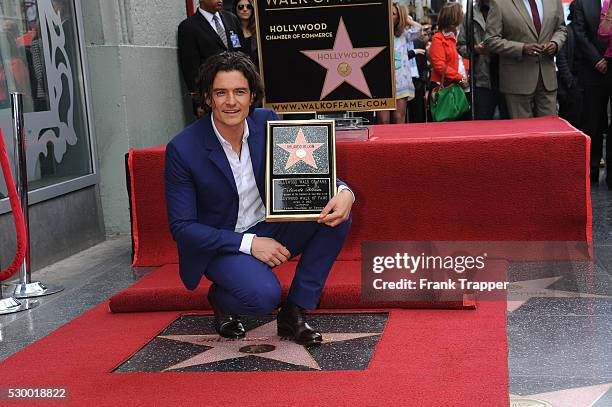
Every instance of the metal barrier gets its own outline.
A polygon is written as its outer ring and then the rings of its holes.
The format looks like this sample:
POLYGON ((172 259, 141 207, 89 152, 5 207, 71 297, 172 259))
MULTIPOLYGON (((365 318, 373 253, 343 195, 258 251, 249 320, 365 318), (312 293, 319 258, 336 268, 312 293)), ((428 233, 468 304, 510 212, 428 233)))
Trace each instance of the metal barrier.
POLYGON ((11 92, 11 101, 12 111, 15 158, 15 173, 17 190, 21 203, 26 230, 27 247, 25 259, 19 271, 19 282, 11 285, 13 296, 17 298, 30 298, 53 294, 63 290, 63 286, 43 284, 37 281, 31 282, 30 255, 30 237, 28 211, 28 187, 26 157, 26 136, 24 123, 23 102, 23 93, 11 92))

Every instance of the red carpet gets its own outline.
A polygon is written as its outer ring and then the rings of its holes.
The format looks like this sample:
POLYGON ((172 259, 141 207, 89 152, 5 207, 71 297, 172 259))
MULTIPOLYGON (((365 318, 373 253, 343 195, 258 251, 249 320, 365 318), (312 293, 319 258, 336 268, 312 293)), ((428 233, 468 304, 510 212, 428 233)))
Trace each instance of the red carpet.
POLYGON ((429 138, 434 139, 452 137, 481 137, 485 136, 540 134, 558 135, 576 133, 580 132, 566 121, 558 117, 550 116, 538 118, 491 121, 475 121, 459 122, 403 124, 388 126, 374 126, 374 131, 372 137, 374 141, 385 140, 414 138, 418 139, 429 138))
POLYGON ((299 406, 303 405, 366 406, 483 406, 508 406, 507 342, 505 331, 505 303, 486 302, 475 311, 423 310, 391 310, 385 330, 368 369, 364 371, 220 373, 109 373, 178 316, 178 312, 122 314, 110 314, 105 302, 3 362, 0 371, 3 387, 66 387, 70 396, 67 401, 33 402, 2 402, 6 405, 135 406, 228 406, 299 406))
MULTIPOLYGON (((211 309, 206 297, 210 281, 204 278, 196 290, 190 291, 184 287, 178 276, 178 265, 172 264, 161 267, 145 277, 141 281, 111 297, 109 305, 112 312, 174 311, 189 310, 202 310, 211 309)), ((431 293, 431 300, 427 301, 410 299, 394 302, 364 302, 361 298, 361 276, 359 272, 360 265, 358 261, 337 261, 333 267, 321 298, 320 308, 329 309, 380 308, 398 307, 403 308, 464 308, 462 297, 437 299, 431 293)), ((295 265, 294 261, 275 269, 283 290, 283 297, 287 295, 293 276, 295 265)), ((505 267, 505 263, 499 266, 505 267)))
MULTIPOLYGON (((460 240, 505 241, 591 241, 592 232, 588 174, 589 139, 558 117, 522 120, 375 126, 374 136, 379 138, 369 142, 340 142, 337 148, 338 176, 351 186, 357 197, 353 210, 353 228, 340 260, 356 260, 360 258, 360 243, 365 240, 427 241, 460 240)), ((168 230, 163 190, 163 147, 142 150, 131 150, 129 158, 131 176, 133 231, 135 246, 134 266, 156 266, 177 262, 176 248, 168 230)))

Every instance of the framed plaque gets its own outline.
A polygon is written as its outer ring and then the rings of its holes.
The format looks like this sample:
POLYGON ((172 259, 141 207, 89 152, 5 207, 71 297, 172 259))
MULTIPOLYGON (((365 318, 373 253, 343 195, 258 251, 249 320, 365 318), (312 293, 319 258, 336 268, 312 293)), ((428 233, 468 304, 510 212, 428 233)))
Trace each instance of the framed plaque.
POLYGON ((335 126, 333 120, 292 120, 290 121, 269 121, 267 125, 266 166, 266 221, 310 221, 318 219, 319 214, 328 202, 336 193, 335 138, 335 126))
POLYGON ((395 93, 392 14, 390 1, 370 0, 255 0, 255 10, 260 70, 264 82, 265 92, 264 107, 272 109, 279 113, 302 112, 391 110, 396 107, 395 93))

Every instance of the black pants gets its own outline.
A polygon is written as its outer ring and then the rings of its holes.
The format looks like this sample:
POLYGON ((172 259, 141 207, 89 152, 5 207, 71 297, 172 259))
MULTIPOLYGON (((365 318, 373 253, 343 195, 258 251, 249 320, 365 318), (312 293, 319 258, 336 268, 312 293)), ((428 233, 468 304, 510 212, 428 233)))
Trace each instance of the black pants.
MULTIPOLYGON (((598 170, 600 161, 603 155, 603 133, 607 132, 608 136, 608 140, 605 153, 607 162, 612 159, 612 128, 609 126, 607 109, 608 103, 612 94, 612 70, 609 70, 604 77, 604 86, 602 86, 600 81, 591 80, 583 75, 584 98, 583 103, 583 111, 581 128, 591 139, 591 144, 590 165, 592 170, 598 170)), ((612 68, 612 59, 608 59, 608 63, 612 68)), ((608 181, 612 174, 608 173, 608 181)))
POLYGON ((584 108, 583 110, 584 102, 584 91, 581 86, 577 84, 577 81, 574 81, 574 86, 568 89, 565 85, 559 84, 557 95, 559 106, 559 116, 568 121, 573 126, 580 129, 582 128, 584 122, 583 118, 584 108))
POLYGON ((407 106, 408 118, 408 123, 420 123, 425 122, 426 118, 425 111, 425 102, 424 98, 425 94, 425 84, 418 78, 412 78, 415 86, 415 97, 409 101, 407 106))
POLYGON ((491 89, 480 87, 475 87, 474 94, 474 112, 476 120, 490 120, 494 119, 495 109, 499 108, 499 119, 508 119, 509 117, 504 96, 496 89, 491 89))

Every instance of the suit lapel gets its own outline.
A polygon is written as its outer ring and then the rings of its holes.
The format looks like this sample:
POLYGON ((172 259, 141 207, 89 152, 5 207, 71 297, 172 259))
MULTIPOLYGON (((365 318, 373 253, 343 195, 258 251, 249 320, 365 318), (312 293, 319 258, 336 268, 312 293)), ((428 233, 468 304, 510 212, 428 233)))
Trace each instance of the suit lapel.
POLYGON ((484 32, 486 29, 486 23, 483 16, 481 11, 479 10, 475 12, 474 13, 474 20, 482 29, 484 32))
MULTIPOLYGON (((222 41, 219 35, 216 31, 202 14, 200 11, 196 11, 195 15, 198 20, 198 25, 212 38, 223 48, 226 48, 222 41)), ((227 26, 222 16, 223 23, 226 28, 226 37, 227 35, 227 26)))
POLYGON ((530 15, 526 8, 523 0, 512 0, 520 15, 521 15, 528 25, 528 26, 535 37, 536 38, 538 38, 538 35, 534 25, 533 20, 530 15))
POLYGON ((222 173, 231 186, 234 192, 237 194, 237 189, 231 168, 224 151, 214 132, 212 125, 212 114, 209 114, 204 120, 203 134, 205 147, 209 152, 209 159, 222 173))
POLYGON ((556 29, 557 21, 556 17, 557 15, 557 3, 549 0, 542 0, 543 8, 543 18, 541 34, 545 36, 544 39, 553 35, 556 29))
POLYGON ((262 199, 265 203, 265 176, 260 176, 265 172, 263 167, 265 159, 265 135, 260 134, 254 121, 251 116, 247 116, 247 123, 249 130, 248 145, 256 183, 262 199), (264 150, 264 154, 260 153, 264 150))

